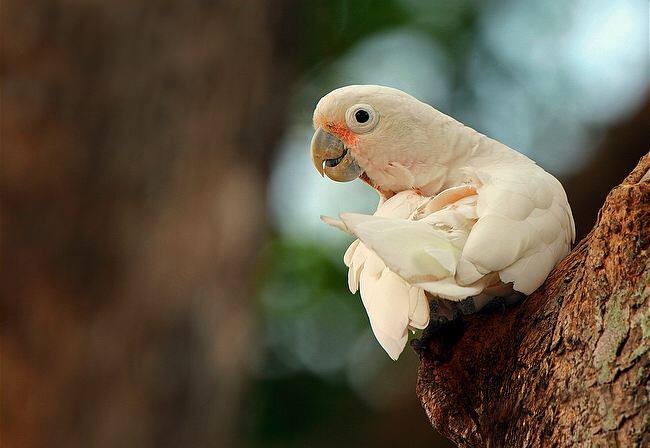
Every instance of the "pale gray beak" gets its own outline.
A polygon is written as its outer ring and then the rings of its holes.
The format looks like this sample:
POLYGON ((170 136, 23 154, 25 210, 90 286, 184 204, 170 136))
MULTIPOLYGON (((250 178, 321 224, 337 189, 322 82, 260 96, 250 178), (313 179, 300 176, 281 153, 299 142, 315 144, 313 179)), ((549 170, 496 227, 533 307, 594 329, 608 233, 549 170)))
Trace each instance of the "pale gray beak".
POLYGON ((361 175, 363 171, 359 166, 348 149, 339 138, 325 131, 321 128, 317 128, 311 142, 311 150, 312 160, 319 173, 335 181, 342 182, 352 181, 361 175))

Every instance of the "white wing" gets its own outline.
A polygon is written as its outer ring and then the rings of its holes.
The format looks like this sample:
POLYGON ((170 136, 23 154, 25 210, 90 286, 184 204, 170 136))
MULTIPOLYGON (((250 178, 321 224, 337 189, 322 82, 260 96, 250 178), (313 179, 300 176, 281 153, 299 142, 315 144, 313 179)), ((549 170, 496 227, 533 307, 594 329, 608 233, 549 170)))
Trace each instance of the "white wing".
POLYGON ((379 256, 388 267, 408 282, 442 298, 458 300, 480 293, 487 285, 485 278, 489 273, 498 273, 502 283, 512 283, 516 291, 530 294, 541 285, 554 266, 568 253, 575 234, 571 212, 563 189, 556 179, 536 165, 529 163, 509 167, 501 166, 472 171, 471 176, 477 184, 474 188, 454 187, 431 199, 421 201, 420 205, 410 216, 390 217, 380 208, 374 216, 355 214, 342 214, 341 218, 345 228, 379 256), (412 220, 429 210, 437 210, 417 221, 412 220), (455 202, 445 205, 441 198, 450 198, 455 202))
POLYGON ((477 186, 478 198, 476 210, 478 219, 467 238, 457 270, 456 279, 459 284, 465 285, 472 284, 490 272, 498 272, 502 282, 512 282, 515 290, 529 294, 539 287, 552 269, 569 251, 575 236, 575 227, 566 195, 560 183, 552 176, 536 165, 527 164, 522 166, 488 168, 472 172, 479 182, 477 186))
MULTIPOLYGON (((403 278, 391 271, 377 254, 370 250, 360 240, 355 240, 344 254, 344 261, 348 268, 348 284, 352 294, 359 290, 374 334, 382 346, 392 359, 396 360, 404 348, 408 339, 408 328, 424 329, 429 323, 429 306, 424 290, 408 283, 403 278)), ((412 214, 429 199, 409 190, 398 194, 380 204, 376 215, 401 217, 406 218, 412 214)), ((322 217, 324 222, 348 233, 353 233, 344 222, 328 217, 322 217)))
POLYGON ((429 308, 425 291, 438 298, 460 301, 472 296, 477 310, 495 296, 508 296, 514 290, 529 294, 541 284, 554 266, 569 250, 575 234, 573 221, 564 191, 558 181, 535 165, 528 164, 514 169, 499 168, 472 170, 469 174, 475 185, 453 187, 432 198, 424 197, 412 191, 403 192, 380 204, 375 215, 341 214, 341 220, 325 218, 326 223, 359 237, 351 244, 343 259, 349 268, 348 281, 352 293, 359 290, 374 333, 381 345, 396 360, 406 344, 409 328, 425 328, 429 320, 429 308))
POLYGON ((462 250, 451 243, 448 233, 422 221, 410 221, 406 219, 392 218, 347 213, 341 215, 343 222, 366 246, 376 252, 383 261, 395 272, 411 283, 419 281, 437 280, 454 275, 462 250))
MULTIPOLYGON (((466 190, 467 197, 453 195, 454 203, 418 221, 399 218, 391 218, 348 213, 341 215, 345 228, 350 232, 359 237, 363 244, 376 253, 387 266, 410 284, 419 287, 437 297, 457 301, 480 293, 488 284, 488 280, 479 279, 471 285, 459 285, 455 280, 456 268, 460 260, 463 247, 476 218, 476 204, 477 198, 473 190, 466 190)), ((414 213, 419 214, 422 208, 430 208, 431 203, 436 202, 435 198, 429 202, 425 202, 414 213)), ((357 272, 351 268, 351 285, 356 285, 357 272)))

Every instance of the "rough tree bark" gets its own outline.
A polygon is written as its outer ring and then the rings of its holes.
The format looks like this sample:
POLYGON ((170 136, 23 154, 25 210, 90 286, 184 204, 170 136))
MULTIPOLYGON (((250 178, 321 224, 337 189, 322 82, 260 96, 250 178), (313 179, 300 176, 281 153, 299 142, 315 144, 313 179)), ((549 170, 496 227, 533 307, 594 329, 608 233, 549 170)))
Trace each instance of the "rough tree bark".
POLYGON ((266 173, 270 153, 282 125, 287 66, 281 57, 283 28, 276 7, 263 0, 188 1, 14 0, 2 2, 2 239, 1 322, 2 352, 2 447, 97 447, 232 446, 245 378, 245 358, 250 339, 250 275, 264 234, 266 173))
POLYGON ((650 446, 650 409, 648 380, 650 376, 650 272, 648 258, 650 215, 650 155, 645 155, 630 175, 608 195, 594 228, 556 268, 542 287, 518 306, 497 313, 469 316, 423 341, 418 379, 417 393, 433 426, 461 447, 533 447, 650 446))

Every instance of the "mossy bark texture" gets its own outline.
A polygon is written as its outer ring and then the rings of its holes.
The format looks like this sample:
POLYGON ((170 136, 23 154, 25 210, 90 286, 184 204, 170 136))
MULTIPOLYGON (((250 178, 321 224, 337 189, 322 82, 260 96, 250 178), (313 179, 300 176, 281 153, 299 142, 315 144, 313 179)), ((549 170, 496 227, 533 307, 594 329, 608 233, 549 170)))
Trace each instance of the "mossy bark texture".
POLYGON ((648 258, 650 215, 650 156, 646 154, 628 177, 608 195, 593 229, 553 271, 543 286, 519 305, 501 312, 468 316, 462 321, 435 333, 423 341, 417 391, 432 425, 461 447, 612 447, 633 447, 650 446, 650 410, 648 380, 650 373, 650 272, 648 258))

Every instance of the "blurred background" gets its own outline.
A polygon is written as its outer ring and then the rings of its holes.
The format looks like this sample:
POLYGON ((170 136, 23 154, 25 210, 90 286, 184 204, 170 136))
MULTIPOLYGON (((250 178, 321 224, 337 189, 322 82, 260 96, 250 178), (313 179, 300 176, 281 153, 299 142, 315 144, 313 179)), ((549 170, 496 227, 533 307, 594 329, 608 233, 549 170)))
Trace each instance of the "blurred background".
POLYGON ((588 232, 607 193, 650 147, 648 87, 648 3, 643 0, 504 0, 210 1, 4 0, 1 5, 3 53, 1 65, 2 165, 1 438, 4 447, 446 447, 451 445, 433 431, 415 395, 417 357, 408 347, 397 364, 387 357, 373 337, 359 297, 348 293, 342 255, 350 239, 319 222, 318 215, 373 211, 378 197, 363 183, 337 184, 320 178, 308 160, 312 110, 320 97, 338 86, 357 83, 383 84, 405 90, 466 124, 532 157, 563 181, 573 208, 580 238, 588 232))

